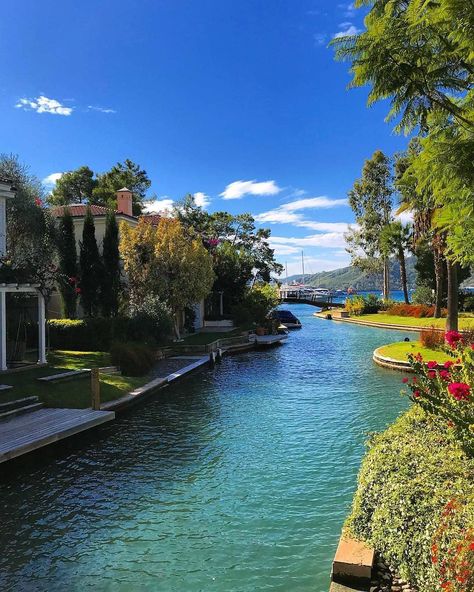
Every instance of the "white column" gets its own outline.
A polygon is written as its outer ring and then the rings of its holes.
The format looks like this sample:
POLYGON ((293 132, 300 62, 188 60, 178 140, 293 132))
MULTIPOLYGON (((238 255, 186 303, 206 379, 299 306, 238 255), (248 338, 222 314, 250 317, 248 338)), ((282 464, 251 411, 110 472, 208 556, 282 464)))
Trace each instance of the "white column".
POLYGON ((38 294, 38 347, 39 351, 38 364, 42 364, 46 363, 46 329, 45 306, 45 301, 43 296, 39 291, 38 294))
POLYGON ((0 256, 3 257, 6 253, 6 198, 0 195, 0 256))
POLYGON ((6 294, 4 291, 0 291, 0 370, 3 371, 7 369, 6 356, 7 327, 6 324, 6 294))

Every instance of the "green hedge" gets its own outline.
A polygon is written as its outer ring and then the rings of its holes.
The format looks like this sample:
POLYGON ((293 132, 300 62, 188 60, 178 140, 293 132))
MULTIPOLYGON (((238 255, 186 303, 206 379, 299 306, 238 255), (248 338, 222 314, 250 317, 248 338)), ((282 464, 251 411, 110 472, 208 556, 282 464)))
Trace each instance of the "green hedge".
POLYGON ((50 348, 56 349, 78 351, 109 351, 112 343, 117 342, 139 341, 151 345, 158 345, 166 342, 169 331, 167 326, 161 326, 146 316, 137 316, 133 318, 123 317, 106 318, 96 317, 78 320, 62 319, 55 319, 48 322, 50 348))
MULTIPOLYGON (((461 560, 456 556, 456 549, 467 548, 466 556, 471 565, 469 569, 472 578, 473 555, 466 546, 466 527, 474 527, 474 459, 468 458, 450 436, 448 428, 437 420, 427 416, 421 409, 413 407, 383 433, 371 437, 368 443, 368 451, 362 464, 351 514, 345 525, 353 535, 367 542, 380 551, 393 567, 398 568, 401 576, 419 586, 420 592, 434 592, 442 589, 441 584, 448 578, 442 574, 450 562, 461 560), (456 509, 450 515, 446 508, 454 500, 456 509)), ((451 590, 467 590, 462 583, 451 590)))
POLYGON ((156 360, 154 351, 148 346, 138 343, 114 343, 111 348, 111 360, 114 365, 119 366, 122 372, 126 376, 140 376, 144 375, 151 370, 156 360))

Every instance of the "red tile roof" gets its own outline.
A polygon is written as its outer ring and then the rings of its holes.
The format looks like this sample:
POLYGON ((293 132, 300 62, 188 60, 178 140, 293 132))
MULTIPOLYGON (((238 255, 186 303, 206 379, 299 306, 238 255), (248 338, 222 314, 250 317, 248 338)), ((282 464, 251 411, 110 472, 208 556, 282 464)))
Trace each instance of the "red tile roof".
POLYGON ((158 225, 162 217, 160 214, 145 214, 140 216, 140 219, 144 219, 146 221, 150 223, 154 226, 158 225))
MULTIPOLYGON (((72 217, 85 217, 88 207, 89 207, 93 216, 105 216, 109 210, 109 209, 103 206, 96 205, 76 204, 71 204, 67 206, 59 206, 52 208, 52 212, 53 216, 58 217, 62 217, 66 208, 70 211, 72 217)), ((115 214, 128 217, 126 218, 135 218, 117 210, 114 210, 115 214)))

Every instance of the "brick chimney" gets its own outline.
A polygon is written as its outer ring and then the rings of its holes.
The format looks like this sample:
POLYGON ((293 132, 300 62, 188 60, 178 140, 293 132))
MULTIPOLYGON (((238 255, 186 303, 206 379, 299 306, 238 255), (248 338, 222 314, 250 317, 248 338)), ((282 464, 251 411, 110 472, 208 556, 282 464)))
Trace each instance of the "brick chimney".
POLYGON ((116 192, 117 204, 117 210, 122 213, 133 217, 132 198, 132 192, 128 188, 124 187, 124 188, 120 189, 116 192))

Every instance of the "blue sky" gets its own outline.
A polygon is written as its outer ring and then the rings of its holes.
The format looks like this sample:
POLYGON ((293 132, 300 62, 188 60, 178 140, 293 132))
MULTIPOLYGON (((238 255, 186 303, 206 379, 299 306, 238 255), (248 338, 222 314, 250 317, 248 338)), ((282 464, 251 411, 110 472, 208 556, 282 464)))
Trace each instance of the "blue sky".
POLYGON ((271 228, 279 261, 288 263, 289 273, 300 271, 301 248, 305 251, 306 271, 313 272, 344 266, 349 261, 344 249, 343 232, 354 217, 344 200, 365 159, 378 148, 390 154, 405 147, 406 138, 395 136, 384 121, 387 105, 366 108, 367 90, 345 90, 350 78, 347 64, 336 63, 327 44, 336 33, 363 28, 363 14, 349 3, 332 0, 86 0, 80 2, 48 0, 3 0, 0 27, 0 50, 3 76, 0 82, 0 152, 17 153, 40 179, 86 164, 98 173, 129 157, 147 170, 153 182, 151 192, 164 206, 190 192, 196 193, 210 211, 252 212, 262 225, 271 228))

